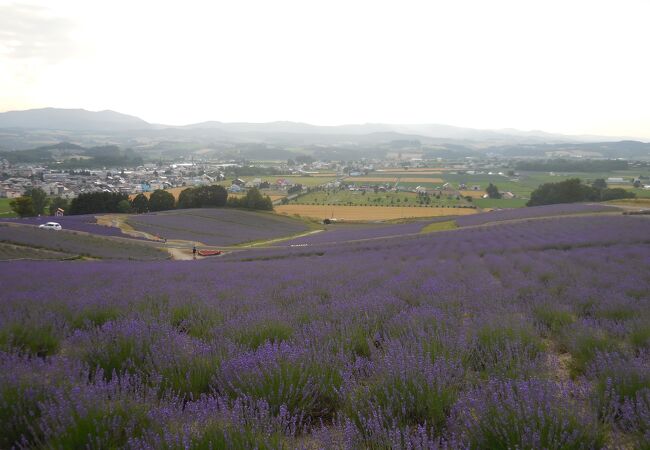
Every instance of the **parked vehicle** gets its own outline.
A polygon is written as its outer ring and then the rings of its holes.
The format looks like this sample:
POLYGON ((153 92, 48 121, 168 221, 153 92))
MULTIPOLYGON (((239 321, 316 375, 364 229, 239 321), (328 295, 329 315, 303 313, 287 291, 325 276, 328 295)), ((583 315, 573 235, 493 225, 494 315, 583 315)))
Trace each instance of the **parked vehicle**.
POLYGON ((41 229, 56 230, 61 230, 62 228, 60 224, 55 222, 47 222, 47 223, 39 225, 40 230, 41 229))

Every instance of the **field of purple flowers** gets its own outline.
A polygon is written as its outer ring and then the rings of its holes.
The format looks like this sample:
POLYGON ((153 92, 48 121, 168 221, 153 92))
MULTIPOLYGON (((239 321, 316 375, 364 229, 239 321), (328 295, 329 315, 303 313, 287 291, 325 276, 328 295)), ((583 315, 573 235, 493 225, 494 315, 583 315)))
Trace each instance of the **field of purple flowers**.
POLYGON ((401 238, 297 248, 258 249, 196 262, 0 262, 0 447, 174 449, 197 448, 372 448, 448 449, 455 448, 647 448, 650 435, 650 221, 647 217, 617 215, 557 218, 449 231, 401 238))
POLYGON ((0 242, 25 247, 25 253, 33 253, 33 249, 49 250, 64 253, 70 256, 84 256, 96 258, 111 259, 159 260, 168 258, 168 253, 136 240, 125 240, 109 239, 102 236, 66 230, 56 231, 40 229, 34 226, 13 226, 0 223, 0 242))
POLYGON ((230 245, 259 240, 264 240, 290 236, 307 230, 307 226, 303 222, 293 219, 271 214, 222 208, 205 208, 201 209, 184 209, 159 213, 154 213, 130 216, 127 223, 137 230, 169 239, 200 242, 207 245, 221 246, 230 245))
POLYGON ((571 203, 569 204, 557 204, 525 208, 497 210, 481 214, 462 216, 456 220, 457 225, 461 227, 486 224, 487 223, 521 219, 578 214, 583 214, 621 211, 617 207, 599 204, 571 203))
POLYGON ((0 219, 0 223, 5 222, 21 224, 33 225, 37 226, 51 221, 59 223, 64 230, 71 230, 84 232, 106 236, 112 236, 129 237, 122 233, 120 228, 101 225, 97 224, 95 215, 79 215, 75 216, 65 216, 59 217, 51 216, 35 217, 0 219))
POLYGON ((309 245, 369 239, 384 238, 420 233, 425 226, 434 223, 451 221, 456 218, 452 216, 446 216, 433 219, 419 220, 404 223, 390 224, 367 224, 339 223, 324 226, 324 231, 309 235, 278 243, 277 245, 309 245))

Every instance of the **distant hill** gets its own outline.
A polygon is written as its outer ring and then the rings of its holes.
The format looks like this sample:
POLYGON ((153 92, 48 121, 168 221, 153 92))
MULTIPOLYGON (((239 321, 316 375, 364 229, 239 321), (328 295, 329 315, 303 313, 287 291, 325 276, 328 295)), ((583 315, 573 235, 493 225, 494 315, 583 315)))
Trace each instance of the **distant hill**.
POLYGON ((580 140, 568 136, 552 134, 539 131, 524 132, 516 130, 504 130, 498 131, 467 128, 435 124, 384 124, 378 123, 352 124, 332 126, 320 126, 303 123, 285 121, 262 123, 230 123, 210 121, 185 126, 181 128, 192 130, 216 130, 229 134, 272 134, 321 135, 357 136, 373 134, 389 133, 442 139, 484 141, 508 141, 537 143, 546 142, 554 143, 563 142, 576 142, 580 140))
MULTIPOLYGON (((526 131, 514 129, 487 130, 436 124, 392 124, 372 123, 323 126, 287 121, 259 123, 209 121, 182 126, 151 124, 139 118, 111 111, 92 112, 81 109, 44 108, 0 113, 0 151, 33 150, 42 158, 45 146, 71 142, 85 148, 117 145, 123 148, 132 148, 148 157, 188 155, 191 151, 208 149, 209 153, 261 159, 270 158, 287 158, 289 149, 308 149, 325 158, 383 157, 387 152, 399 147, 420 149, 429 157, 458 157, 488 155, 500 155, 506 157, 560 158, 565 157, 606 158, 650 158, 650 144, 622 138, 590 136, 571 136, 548 133, 540 130, 526 131)), ((66 143, 66 148, 52 148, 51 150, 76 150, 66 143)))
POLYGON ((81 169, 105 167, 128 167, 143 164, 142 156, 130 149, 121 150, 118 146, 112 145, 98 146, 86 148, 72 143, 61 142, 56 144, 18 151, 0 151, 0 159, 6 159, 12 163, 30 163, 51 164, 56 162, 58 168, 65 169, 81 169))
POLYGON ((0 128, 40 129, 74 131, 119 131, 145 129, 151 128, 150 124, 139 118, 108 110, 95 112, 79 109, 42 108, 22 111, 11 111, 0 114, 0 128))

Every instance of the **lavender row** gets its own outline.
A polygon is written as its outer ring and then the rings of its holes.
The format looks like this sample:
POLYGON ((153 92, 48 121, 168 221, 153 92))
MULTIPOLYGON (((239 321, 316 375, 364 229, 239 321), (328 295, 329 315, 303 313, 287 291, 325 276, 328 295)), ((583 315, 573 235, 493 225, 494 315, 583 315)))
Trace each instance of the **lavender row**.
POLYGON ((271 239, 296 234, 307 230, 305 224, 299 221, 270 214, 221 208, 205 209, 182 210, 160 213, 145 214, 130 217, 127 222, 138 230, 169 239, 201 242, 208 245, 232 245, 250 241, 271 239))
POLYGON ((380 238, 385 237, 395 237, 399 236, 419 233, 423 228, 432 223, 452 221, 455 217, 444 216, 436 219, 420 220, 406 223, 394 224, 341 224, 326 225, 324 231, 276 244, 279 245, 313 245, 325 243, 344 242, 359 240, 380 238))
POLYGON ((550 216, 556 216, 572 214, 579 214, 609 212, 613 212, 620 211, 620 209, 612 206, 596 204, 573 203, 571 204, 560 204, 540 206, 524 208, 498 210, 480 214, 461 216, 456 221, 457 225, 462 227, 469 226, 480 225, 492 222, 543 217, 550 216))
POLYGON ((77 216, 66 216, 58 217, 50 216, 22 218, 4 219, 0 219, 0 222, 5 222, 37 226, 52 221, 59 223, 63 229, 85 232, 105 236, 112 236, 129 237, 122 233, 118 227, 105 226, 97 224, 97 220, 95 215, 79 215, 77 216))
POLYGON ((0 360, 0 447, 21 446, 144 448, 441 448, 605 448, 623 439, 634 448, 648 438, 650 321, 650 221, 642 217, 607 216, 553 219, 366 242, 244 252, 220 259, 191 262, 76 263, 20 262, 1 265, 0 347, 8 352, 0 360), (64 291, 50 288, 66 279, 64 291))

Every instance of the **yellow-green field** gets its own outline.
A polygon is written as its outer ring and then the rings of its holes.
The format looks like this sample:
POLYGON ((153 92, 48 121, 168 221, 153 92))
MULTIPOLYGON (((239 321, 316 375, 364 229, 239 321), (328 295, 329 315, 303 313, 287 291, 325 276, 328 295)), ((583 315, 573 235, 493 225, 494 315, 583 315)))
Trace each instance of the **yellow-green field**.
POLYGON ((16 217, 16 215, 13 211, 9 205, 11 199, 5 198, 0 198, 0 218, 16 217))
POLYGON ((358 177, 352 177, 346 178, 345 182, 364 183, 386 183, 388 184, 397 182, 410 183, 443 183, 443 179, 439 178, 431 177, 395 176, 362 176, 358 177))
POLYGON ((457 228, 455 221, 451 220, 452 221, 435 222, 425 226, 425 227, 419 232, 423 234, 440 231, 455 229, 457 228))
POLYGON ((275 207, 276 213, 286 215, 297 215, 301 217, 307 217, 321 220, 327 218, 336 218, 341 220, 356 221, 390 220, 394 219, 422 217, 453 216, 475 214, 476 210, 469 208, 448 208, 426 207, 384 207, 362 206, 340 206, 318 205, 307 205, 289 204, 287 205, 280 205, 275 207))

